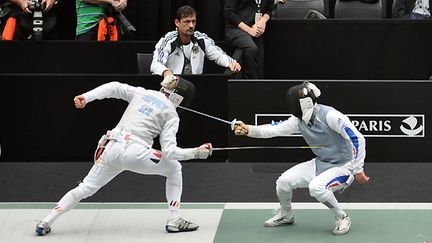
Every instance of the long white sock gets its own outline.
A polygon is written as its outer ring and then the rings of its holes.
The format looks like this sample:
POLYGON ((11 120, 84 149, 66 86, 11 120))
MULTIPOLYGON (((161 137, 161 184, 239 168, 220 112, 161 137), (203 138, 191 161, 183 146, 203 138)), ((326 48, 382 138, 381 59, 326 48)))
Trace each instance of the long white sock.
POLYGON ((282 214, 285 214, 292 215, 292 194, 293 196, 292 190, 290 191, 286 191, 282 189, 278 186, 276 186, 276 192, 281 206, 282 214))
POLYGON ((331 191, 327 191, 322 199, 320 200, 319 201, 325 205, 334 213, 336 217, 341 218, 347 215, 347 213, 343 210, 341 209, 340 205, 337 200, 333 193, 331 191))
POLYGON ((76 199, 73 194, 73 189, 64 195, 61 199, 51 211, 43 220, 43 221, 48 223, 51 226, 54 222, 59 216, 75 207, 78 203, 80 201, 76 199))
POLYGON ((177 173, 169 176, 168 176, 166 180, 166 196, 168 204, 169 213, 169 217, 170 219, 174 219, 180 217, 180 205, 182 190, 182 175, 181 171, 177 173))

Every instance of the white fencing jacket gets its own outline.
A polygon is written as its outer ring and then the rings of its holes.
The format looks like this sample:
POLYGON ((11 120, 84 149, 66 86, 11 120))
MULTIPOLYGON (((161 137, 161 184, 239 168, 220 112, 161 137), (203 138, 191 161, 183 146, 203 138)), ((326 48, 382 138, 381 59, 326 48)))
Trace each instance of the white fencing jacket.
POLYGON ((172 103, 165 95, 158 91, 146 89, 141 87, 134 87, 123 83, 115 82, 111 82, 102 85, 94 89, 83 94, 87 103, 97 100, 108 98, 115 98, 127 101, 129 104, 116 128, 112 129, 115 131, 123 131, 129 134, 132 141, 135 141, 149 147, 153 146, 153 139, 158 136, 163 156, 168 159, 177 160, 188 160, 197 158, 197 148, 181 148, 177 146, 177 141, 176 136, 180 121, 175 107, 172 103))
MULTIPOLYGON (((184 55, 185 53, 181 48, 182 44, 180 42, 177 31, 167 32, 167 34, 159 40, 155 47, 155 50, 153 54, 153 58, 150 69, 153 74, 161 75, 165 70, 170 69, 175 74, 182 74, 184 65, 186 60, 184 55)), ((205 57, 210 60, 223 67, 227 67, 232 63, 236 61, 225 53, 220 47, 216 46, 214 40, 210 38, 205 34, 197 31, 195 31, 191 41, 193 45, 192 49, 190 53, 190 58, 185 57, 190 60, 191 70, 192 68, 192 74, 202 74, 203 70, 204 62, 205 57)))

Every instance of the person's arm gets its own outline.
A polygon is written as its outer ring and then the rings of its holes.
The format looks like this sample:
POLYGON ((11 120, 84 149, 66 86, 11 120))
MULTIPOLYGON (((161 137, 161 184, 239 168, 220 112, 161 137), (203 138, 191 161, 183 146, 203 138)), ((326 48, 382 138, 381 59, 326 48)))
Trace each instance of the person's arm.
POLYGON ((150 67, 150 71, 155 74, 165 77, 170 74, 172 75, 173 73, 171 69, 166 66, 167 60, 168 62, 168 57, 171 51, 171 42, 177 38, 177 33, 175 32, 169 32, 163 37, 159 40, 155 47, 155 49, 153 53, 153 57, 152 62, 150 67))
POLYGON ((227 22, 233 26, 239 26, 239 24, 243 21, 240 15, 236 12, 236 8, 238 3, 238 0, 225 0, 224 9, 224 17, 227 22))
POLYGON ((57 2, 57 0, 42 0, 42 4, 45 6, 44 11, 45 12, 49 12, 52 8, 57 2))
POLYGON ((125 84, 117 82, 111 82, 102 85, 96 88, 81 95, 75 96, 74 101, 76 108, 84 108, 86 104, 93 101, 97 99, 99 100, 107 98, 113 98, 122 99, 128 102, 130 102, 135 93, 136 88, 132 86, 125 84))
POLYGON ((276 122, 271 124, 259 125, 257 126, 244 124, 243 122, 239 121, 235 124, 234 133, 239 136, 246 136, 256 138, 267 138, 283 136, 288 136, 294 133, 299 133, 299 129, 298 125, 299 119, 295 117, 290 117, 289 119, 280 122, 276 122))
POLYGON ((270 15, 266 13, 266 14, 263 15, 253 27, 257 27, 256 28, 258 31, 259 36, 262 36, 260 35, 264 34, 266 28, 266 24, 269 19, 270 19, 270 15))
POLYGON ((264 8, 263 12, 262 10, 263 15, 261 17, 253 26, 253 27, 257 28, 260 36, 264 34, 266 27, 267 22, 270 20, 272 12, 274 8, 274 4, 273 1, 269 0, 264 8))
POLYGON ((198 147, 192 148, 181 148, 177 146, 176 138, 176 134, 178 130, 179 122, 179 117, 174 117, 166 122, 159 137, 160 145, 161 143, 162 156, 170 160, 180 160, 201 159, 205 159, 212 154, 212 146, 209 142, 198 147))
POLYGON ((81 0, 79 1, 86 2, 92 4, 109 4, 117 11, 121 11, 125 9, 127 5, 127 0, 81 0))
POLYGON ((229 67, 233 73, 238 72, 242 69, 239 63, 228 55, 219 47, 215 44, 214 40, 209 37, 206 34, 199 32, 194 33, 200 38, 204 39, 206 56, 209 60, 213 61, 217 64, 224 67, 229 67))
POLYGON ((26 0, 8 0, 11 2, 17 5, 26 13, 31 13, 31 12, 28 7, 29 2, 26 0))
POLYGON ((326 117, 329 127, 341 135, 345 139, 351 143, 353 147, 354 160, 353 165, 353 171, 355 175, 356 179, 359 183, 366 183, 369 179, 363 171, 364 161, 366 154, 365 144, 366 144, 364 137, 351 122, 348 117, 339 112, 335 110, 328 112, 326 117))

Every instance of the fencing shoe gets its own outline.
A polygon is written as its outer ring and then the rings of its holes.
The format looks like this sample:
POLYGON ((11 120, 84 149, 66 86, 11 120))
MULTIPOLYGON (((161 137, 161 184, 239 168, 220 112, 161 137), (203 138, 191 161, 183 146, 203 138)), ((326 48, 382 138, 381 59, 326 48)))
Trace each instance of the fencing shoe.
POLYGON ((265 220, 264 226, 268 227, 272 227, 281 225, 286 224, 293 224, 294 222, 294 215, 291 213, 283 213, 280 207, 277 209, 273 211, 274 216, 266 221, 265 220))
POLYGON ((38 221, 36 225, 35 232, 36 230, 36 232, 39 236, 43 236, 47 234, 51 231, 51 229, 47 222, 39 221, 38 221))
POLYGON ((333 233, 337 235, 341 235, 345 234, 349 231, 351 223, 351 220, 349 216, 347 215, 345 215, 345 216, 341 218, 337 217, 335 222, 336 226, 333 232, 333 233))
POLYGON ((170 233, 182 232, 187 231, 193 231, 199 228, 200 227, 196 224, 189 221, 185 220, 180 217, 178 218, 168 220, 166 227, 166 231, 170 233))

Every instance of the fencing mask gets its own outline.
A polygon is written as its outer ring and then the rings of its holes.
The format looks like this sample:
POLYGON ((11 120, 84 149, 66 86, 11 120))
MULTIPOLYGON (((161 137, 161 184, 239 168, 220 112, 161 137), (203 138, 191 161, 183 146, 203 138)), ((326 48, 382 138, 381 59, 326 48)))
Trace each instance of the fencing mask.
POLYGON ((310 119, 311 119, 316 102, 317 98, 321 95, 321 91, 313 84, 306 81, 302 84, 291 87, 286 94, 286 100, 288 104, 289 111, 296 117, 303 120, 305 123, 309 123, 310 119))
POLYGON ((195 93, 195 88, 194 84, 184 78, 178 77, 172 75, 172 77, 166 78, 162 81, 161 86, 162 86, 161 91, 168 94, 168 98, 177 108, 180 104, 185 107, 188 107, 191 103, 194 97, 195 93))

